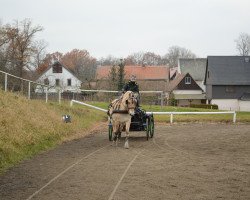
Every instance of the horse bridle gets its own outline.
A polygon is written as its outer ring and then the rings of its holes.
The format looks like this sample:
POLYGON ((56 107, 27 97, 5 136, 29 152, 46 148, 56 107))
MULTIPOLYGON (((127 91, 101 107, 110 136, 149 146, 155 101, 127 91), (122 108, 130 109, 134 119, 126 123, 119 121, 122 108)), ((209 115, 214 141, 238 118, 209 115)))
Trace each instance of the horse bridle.
MULTIPOLYGON (((129 103, 127 99, 126 102, 126 103, 128 111, 132 109, 135 109, 136 107, 136 105, 135 106, 129 107, 129 103)), ((132 104, 134 105, 134 101, 136 103, 136 99, 134 96, 130 97, 131 100, 132 98, 132 104)))

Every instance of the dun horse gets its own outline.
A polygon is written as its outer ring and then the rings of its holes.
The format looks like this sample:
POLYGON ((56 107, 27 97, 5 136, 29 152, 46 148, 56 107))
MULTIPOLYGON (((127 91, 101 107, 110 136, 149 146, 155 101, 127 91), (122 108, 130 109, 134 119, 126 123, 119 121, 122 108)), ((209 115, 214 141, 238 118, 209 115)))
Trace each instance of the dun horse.
POLYGON ((125 127, 126 135, 124 148, 129 148, 129 142, 128 144, 129 136, 129 131, 131 122, 131 118, 134 114, 137 103, 137 101, 135 97, 133 92, 129 91, 127 91, 120 99, 116 99, 111 103, 109 107, 108 114, 111 118, 112 126, 113 124, 114 141, 117 146, 118 138, 118 134, 121 133, 125 125, 125 127))

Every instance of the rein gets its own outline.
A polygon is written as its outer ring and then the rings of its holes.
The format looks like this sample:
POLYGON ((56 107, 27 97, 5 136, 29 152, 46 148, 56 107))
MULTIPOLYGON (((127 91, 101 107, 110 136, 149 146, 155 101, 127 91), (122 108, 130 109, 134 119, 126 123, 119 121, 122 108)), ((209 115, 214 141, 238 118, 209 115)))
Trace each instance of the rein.
POLYGON ((117 113, 124 114, 128 114, 128 110, 113 110, 112 114, 113 113, 117 113))

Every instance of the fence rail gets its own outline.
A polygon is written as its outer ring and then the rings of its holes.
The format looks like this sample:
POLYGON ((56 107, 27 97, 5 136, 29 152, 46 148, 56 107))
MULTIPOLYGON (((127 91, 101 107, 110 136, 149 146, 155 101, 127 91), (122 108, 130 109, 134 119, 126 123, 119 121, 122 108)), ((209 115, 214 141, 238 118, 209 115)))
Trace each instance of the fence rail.
POLYGON ((218 114, 233 114, 233 123, 237 122, 236 121, 236 112, 234 111, 226 111, 222 112, 145 112, 149 114, 152 113, 158 115, 170 115, 170 121, 171 125, 173 123, 173 119, 174 115, 206 115, 213 114, 211 115, 218 114))
MULTIPOLYGON (((110 100, 110 98, 114 98, 114 96, 99 96, 94 93, 103 93, 118 94, 122 91, 110 90, 90 90, 84 89, 80 90, 80 89, 70 91, 73 95, 69 94, 61 88, 58 88, 58 92, 56 93, 51 93, 49 92, 49 88, 53 87, 53 86, 40 83, 13 75, 7 72, 0 70, 0 87, 1 87, 6 91, 10 90, 13 92, 20 92, 24 95, 29 99, 34 98, 42 99, 46 99, 46 103, 50 99, 56 100, 57 99, 59 103, 61 103, 61 99, 65 99, 69 100, 69 99, 86 100, 92 101, 95 100, 99 101, 100 99, 103 100, 110 100), (37 88, 41 88, 38 90, 41 92, 37 92, 37 88), (87 93, 93 93, 91 94, 84 94, 84 92, 87 93)), ((157 100, 150 98, 146 100, 151 101, 154 103, 160 103, 160 104, 162 108, 164 101, 164 92, 162 91, 140 91, 141 94, 160 94, 160 98, 159 99, 158 95, 154 95, 153 98, 157 97, 158 99, 157 100)))
MULTIPOLYGON (((164 115, 170 115, 170 122, 172 125, 173 121, 173 116, 176 115, 199 115, 218 114, 233 114, 233 123, 236 123, 236 112, 234 111, 226 111, 224 112, 146 112, 147 114, 164 115)), ((71 100, 70 106, 71 105, 72 107, 74 102, 75 103, 82 105, 99 110, 104 112, 108 112, 106 111, 108 110, 100 108, 89 104, 74 100, 71 100)))
POLYGON ((38 83, 34 81, 29 80, 24 78, 19 77, 3 71, 1 69, 0 72, 2 74, 4 74, 4 87, 3 87, 5 91, 8 91, 8 84, 10 77, 12 77, 19 80, 24 81, 28 83, 28 87, 26 92, 27 92, 28 99, 31 99, 31 83, 37 85, 43 86, 45 89, 46 104, 48 101, 48 85, 42 84, 43 83, 38 83))
MULTIPOLYGON (((148 94, 152 93, 155 94, 159 94, 161 95, 160 100, 160 104, 162 109, 164 102, 164 91, 140 91, 140 94, 148 94)), ((122 91, 110 90, 80 90, 78 91, 87 92, 92 92, 107 93, 119 93, 122 91)))

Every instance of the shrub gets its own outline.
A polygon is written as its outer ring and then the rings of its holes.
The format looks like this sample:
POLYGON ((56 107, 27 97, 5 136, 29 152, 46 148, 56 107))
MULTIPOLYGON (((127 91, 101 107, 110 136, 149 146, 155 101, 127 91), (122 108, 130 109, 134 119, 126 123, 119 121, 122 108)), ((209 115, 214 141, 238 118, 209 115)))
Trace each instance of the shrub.
POLYGON ((214 104, 191 104, 190 107, 195 108, 200 108, 209 109, 213 109, 218 110, 218 105, 214 104))

